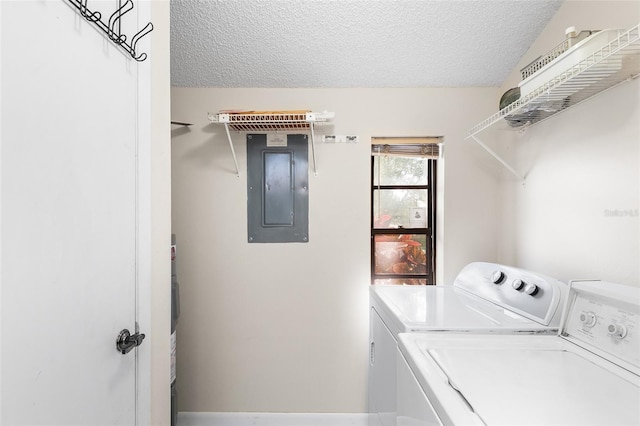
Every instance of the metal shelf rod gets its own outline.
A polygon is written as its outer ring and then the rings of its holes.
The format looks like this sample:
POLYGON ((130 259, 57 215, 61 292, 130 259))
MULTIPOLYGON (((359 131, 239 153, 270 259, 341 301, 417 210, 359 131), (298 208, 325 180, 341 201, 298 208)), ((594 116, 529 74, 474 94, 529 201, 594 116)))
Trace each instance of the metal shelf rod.
POLYGON ((236 169, 236 175, 239 179, 240 175, 239 168, 235 151, 233 147, 232 139, 230 133, 229 129, 229 125, 228 123, 224 123, 224 125, 226 132, 229 144, 232 154, 234 162, 236 169))
POLYGON ((314 176, 317 176, 316 155, 315 154, 315 140, 314 127, 314 123, 310 123, 311 142, 312 152, 312 157, 314 172, 314 176))

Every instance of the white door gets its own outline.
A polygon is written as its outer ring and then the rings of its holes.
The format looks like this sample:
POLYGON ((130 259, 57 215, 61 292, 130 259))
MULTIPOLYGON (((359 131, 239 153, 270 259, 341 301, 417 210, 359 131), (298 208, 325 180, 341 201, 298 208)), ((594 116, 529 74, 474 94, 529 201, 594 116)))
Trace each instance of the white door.
MULTIPOLYGON (((136 423, 136 369, 143 346, 124 355, 116 351, 116 337, 124 327, 135 333, 137 304, 139 212, 139 123, 140 112, 139 85, 146 66, 128 58, 65 1, 1 1, 1 192, 1 425, 131 425, 136 423)), ((115 10, 118 2, 90 0, 87 7, 115 10)), ((134 10, 128 16, 131 28, 138 26, 134 10)))

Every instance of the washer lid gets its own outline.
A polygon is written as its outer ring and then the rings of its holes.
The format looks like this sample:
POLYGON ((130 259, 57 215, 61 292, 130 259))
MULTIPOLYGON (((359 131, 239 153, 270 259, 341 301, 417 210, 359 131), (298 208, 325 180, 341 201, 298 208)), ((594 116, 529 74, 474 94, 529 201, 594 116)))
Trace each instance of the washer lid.
POLYGON ((463 396, 476 414, 488 425, 586 425, 595 424, 640 425, 640 385, 638 380, 630 380, 613 372, 606 362, 595 362, 582 356, 579 352, 546 348, 493 348, 483 349, 427 349, 428 353, 447 376, 451 386, 463 396))

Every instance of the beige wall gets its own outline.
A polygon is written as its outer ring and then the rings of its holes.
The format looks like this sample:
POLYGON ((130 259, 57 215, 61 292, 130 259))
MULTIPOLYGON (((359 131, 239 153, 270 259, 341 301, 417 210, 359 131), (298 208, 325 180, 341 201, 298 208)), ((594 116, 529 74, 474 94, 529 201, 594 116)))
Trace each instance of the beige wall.
MULTIPOLYGON (((563 280, 578 278, 597 278, 640 286, 640 274, 638 263, 640 256, 640 218, 634 215, 618 217, 607 215, 607 211, 618 210, 637 213, 639 206, 640 178, 640 88, 637 80, 620 85, 521 133, 513 133, 510 141, 502 137, 507 156, 511 157, 519 171, 528 175, 524 185, 508 180, 503 181, 504 203, 512 207, 503 220, 501 258, 507 262, 555 276, 563 280)), ((640 1, 567 1, 559 10, 540 37, 528 51, 511 78, 503 86, 501 92, 518 83, 517 70, 562 41, 565 27, 574 26, 578 29, 632 28, 640 23, 640 1)))
POLYGON ((370 277, 370 136, 444 136, 445 150, 440 170, 440 192, 438 282, 448 284, 463 265, 474 260, 496 260, 498 191, 494 163, 478 146, 464 139, 466 129, 496 110, 497 89, 172 89, 172 119, 193 122, 194 126, 172 130, 172 187, 173 231, 177 234, 182 308, 178 331, 178 383, 180 411, 366 412, 368 317, 368 289, 370 277), (325 129, 328 134, 359 135, 359 144, 316 144, 318 176, 310 175, 310 242, 305 244, 248 244, 246 226, 246 147, 243 134, 232 134, 242 176, 238 179, 223 127, 208 122, 206 113, 235 108, 254 109, 305 109, 336 112, 333 128, 325 129))

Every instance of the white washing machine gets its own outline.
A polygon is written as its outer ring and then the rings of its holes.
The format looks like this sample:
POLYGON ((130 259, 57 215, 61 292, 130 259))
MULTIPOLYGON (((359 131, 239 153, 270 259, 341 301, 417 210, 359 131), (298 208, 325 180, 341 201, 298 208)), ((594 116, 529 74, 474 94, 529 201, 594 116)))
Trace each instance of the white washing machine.
POLYGON ((573 281, 570 287, 561 327, 557 335, 522 336, 438 334, 400 334, 399 339, 398 364, 398 426, 438 425, 640 425, 640 288, 599 281, 573 281))
POLYGON ((372 424, 395 425, 396 407, 396 367, 397 337, 399 333, 412 332, 458 332, 466 335, 479 333, 498 334, 555 334, 559 326, 563 300, 566 294, 566 284, 544 275, 504 265, 482 262, 475 262, 465 266, 450 286, 370 286, 370 356, 368 394, 369 411, 372 424))

